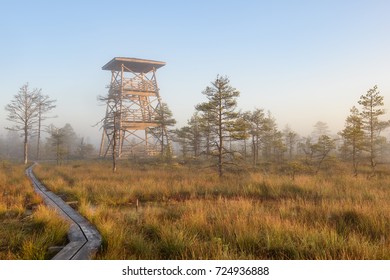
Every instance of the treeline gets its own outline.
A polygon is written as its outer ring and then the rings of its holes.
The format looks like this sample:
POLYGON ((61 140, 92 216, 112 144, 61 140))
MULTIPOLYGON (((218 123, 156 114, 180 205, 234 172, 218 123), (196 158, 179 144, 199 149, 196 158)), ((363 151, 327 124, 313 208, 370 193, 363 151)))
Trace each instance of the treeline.
POLYGON ((20 88, 18 93, 13 98, 10 103, 5 106, 7 113, 7 118, 13 125, 5 128, 8 130, 8 134, 0 138, 0 158, 5 159, 18 159, 23 158, 25 165, 30 158, 34 160, 49 159, 54 159, 59 163, 66 159, 81 159, 95 156, 96 152, 94 147, 86 142, 83 137, 77 136, 70 124, 66 124, 62 129, 51 124, 46 126, 45 122, 55 116, 50 116, 51 111, 56 107, 55 102, 49 96, 42 93, 42 89, 30 89, 29 84, 27 83, 20 88), (48 137, 44 138, 41 136, 45 133, 48 137))
POLYGON ((350 109, 351 113, 345 121, 345 128, 336 135, 331 135, 327 123, 319 121, 313 124, 313 133, 303 138, 289 126, 280 129, 275 119, 270 112, 260 108, 249 111, 240 111, 237 107, 238 90, 232 87, 228 78, 218 76, 203 92, 207 101, 195 106, 195 111, 184 127, 169 130, 171 137, 176 144, 177 156, 185 161, 204 159, 214 161, 220 175, 228 168, 238 166, 249 166, 258 167, 264 170, 274 167, 282 171, 286 171, 293 175, 297 172, 317 173, 334 165, 336 161, 350 162, 353 173, 357 175, 360 166, 364 164, 369 166, 371 176, 375 175, 377 164, 388 160, 390 148, 389 142, 381 133, 390 125, 389 121, 380 120, 385 113, 383 97, 376 86, 369 90, 357 100, 357 105, 350 109))
MULTIPOLYGON (((174 128, 176 122, 167 104, 162 103, 156 112, 157 127, 148 132, 161 142, 160 157, 165 160, 175 156, 183 163, 206 163, 216 168, 221 177, 226 170, 239 170, 251 168, 261 169, 265 172, 272 170, 289 173, 293 176, 298 172, 315 174, 323 170, 330 170, 340 162, 346 162, 355 176, 363 169, 372 177, 376 174, 378 164, 387 162, 390 155, 390 145, 388 139, 382 135, 384 130, 390 126, 390 121, 382 119, 385 113, 384 106, 384 98, 375 85, 357 100, 357 104, 350 109, 350 115, 345 119, 345 128, 332 136, 326 122, 319 121, 313 124, 313 132, 307 136, 301 136, 288 125, 281 129, 270 112, 262 108, 256 108, 251 111, 238 110, 237 103, 240 92, 231 85, 228 77, 218 76, 202 93, 205 97, 205 101, 195 106, 195 111, 184 127, 174 128)), ((54 159, 59 163, 67 159, 83 159, 97 156, 95 148, 81 137, 77 136, 70 123, 61 128, 45 124, 55 106, 55 100, 52 100, 37 89, 30 90, 29 85, 25 84, 5 108, 8 113, 7 119, 15 125, 8 128, 8 135, 0 137, 0 158, 23 158, 26 164, 28 159, 54 159), (48 136, 42 140, 41 135, 44 131, 48 136)))
MULTIPOLYGON (((66 124, 62 127, 58 128, 53 125, 47 126, 44 131, 46 136, 41 140, 40 149, 39 160, 54 160, 59 163, 59 164, 65 160, 95 158, 97 155, 97 151, 95 147, 86 141, 84 137, 78 136, 70 124, 66 124)), ((6 135, 0 136, 0 159, 11 160, 19 160, 23 158, 23 141, 19 133, 12 131, 8 131, 6 135)), ((28 142, 29 160, 37 160, 37 136, 31 136, 28 142)))

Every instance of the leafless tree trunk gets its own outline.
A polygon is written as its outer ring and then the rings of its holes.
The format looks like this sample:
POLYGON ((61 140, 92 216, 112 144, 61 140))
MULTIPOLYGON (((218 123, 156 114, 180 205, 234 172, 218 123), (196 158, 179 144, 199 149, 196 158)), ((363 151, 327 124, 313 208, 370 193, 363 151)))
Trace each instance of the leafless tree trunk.
POLYGON ((26 165, 28 161, 28 134, 29 136, 27 126, 25 126, 24 133, 24 143, 23 141, 24 145, 24 164, 26 165))
POLYGON ((48 117, 45 115, 57 106, 55 104, 56 100, 50 100, 48 95, 42 95, 41 90, 39 90, 38 93, 37 103, 38 117, 37 139, 37 141, 36 159, 39 160, 40 156, 40 142, 41 138, 42 122, 48 118, 48 117))
POLYGON ((39 90, 35 89, 31 91, 29 87, 28 83, 27 83, 21 87, 18 93, 14 97, 10 104, 6 105, 5 109, 8 113, 7 119, 15 124, 14 126, 6 129, 17 131, 21 131, 24 139, 23 143, 24 147, 24 164, 27 164, 28 160, 28 140, 34 128, 37 124, 38 120, 38 108, 37 103, 39 92, 39 90))

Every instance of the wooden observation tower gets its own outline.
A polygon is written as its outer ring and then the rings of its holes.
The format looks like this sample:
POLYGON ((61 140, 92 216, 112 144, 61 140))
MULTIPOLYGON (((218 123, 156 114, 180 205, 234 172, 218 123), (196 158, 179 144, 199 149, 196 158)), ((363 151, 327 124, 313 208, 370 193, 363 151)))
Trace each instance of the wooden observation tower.
POLYGON ((166 134, 165 130, 157 134, 150 133, 159 128, 157 112, 161 106, 161 102, 156 77, 156 70, 166 64, 164 62, 133 58, 116 57, 102 67, 102 69, 111 71, 111 80, 108 95, 104 100, 107 104, 106 113, 103 124, 103 131, 100 148, 100 156, 104 157, 108 155, 112 155, 114 151, 118 157, 124 156, 139 155, 148 156, 157 154, 160 150, 161 142, 157 135, 166 134))

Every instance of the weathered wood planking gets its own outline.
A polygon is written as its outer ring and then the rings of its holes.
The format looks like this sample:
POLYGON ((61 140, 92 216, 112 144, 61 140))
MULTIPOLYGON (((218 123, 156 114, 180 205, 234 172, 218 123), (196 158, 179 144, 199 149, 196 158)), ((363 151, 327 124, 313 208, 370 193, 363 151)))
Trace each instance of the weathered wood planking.
POLYGON ((26 169, 26 174, 32 181, 35 191, 42 196, 46 204, 53 208, 62 216, 70 222, 70 228, 68 235, 69 243, 57 254, 51 259, 56 260, 85 260, 93 258, 94 256, 100 248, 102 240, 101 235, 93 225, 59 197, 45 187, 42 183, 37 180, 32 171, 35 164, 26 169))

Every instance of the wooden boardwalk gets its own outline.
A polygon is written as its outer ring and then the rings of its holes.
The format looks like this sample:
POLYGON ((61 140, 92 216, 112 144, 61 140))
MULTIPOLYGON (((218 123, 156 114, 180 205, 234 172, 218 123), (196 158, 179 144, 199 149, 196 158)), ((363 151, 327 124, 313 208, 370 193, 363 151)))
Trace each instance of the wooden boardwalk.
POLYGON ((59 197, 49 190, 38 180, 36 178, 33 173, 33 167, 35 164, 26 169, 26 174, 32 181, 35 191, 42 196, 46 204, 53 208, 62 216, 69 221, 71 225, 68 234, 69 243, 57 254, 51 259, 55 260, 85 260, 92 259, 100 248, 102 240, 101 235, 93 225, 59 197))

